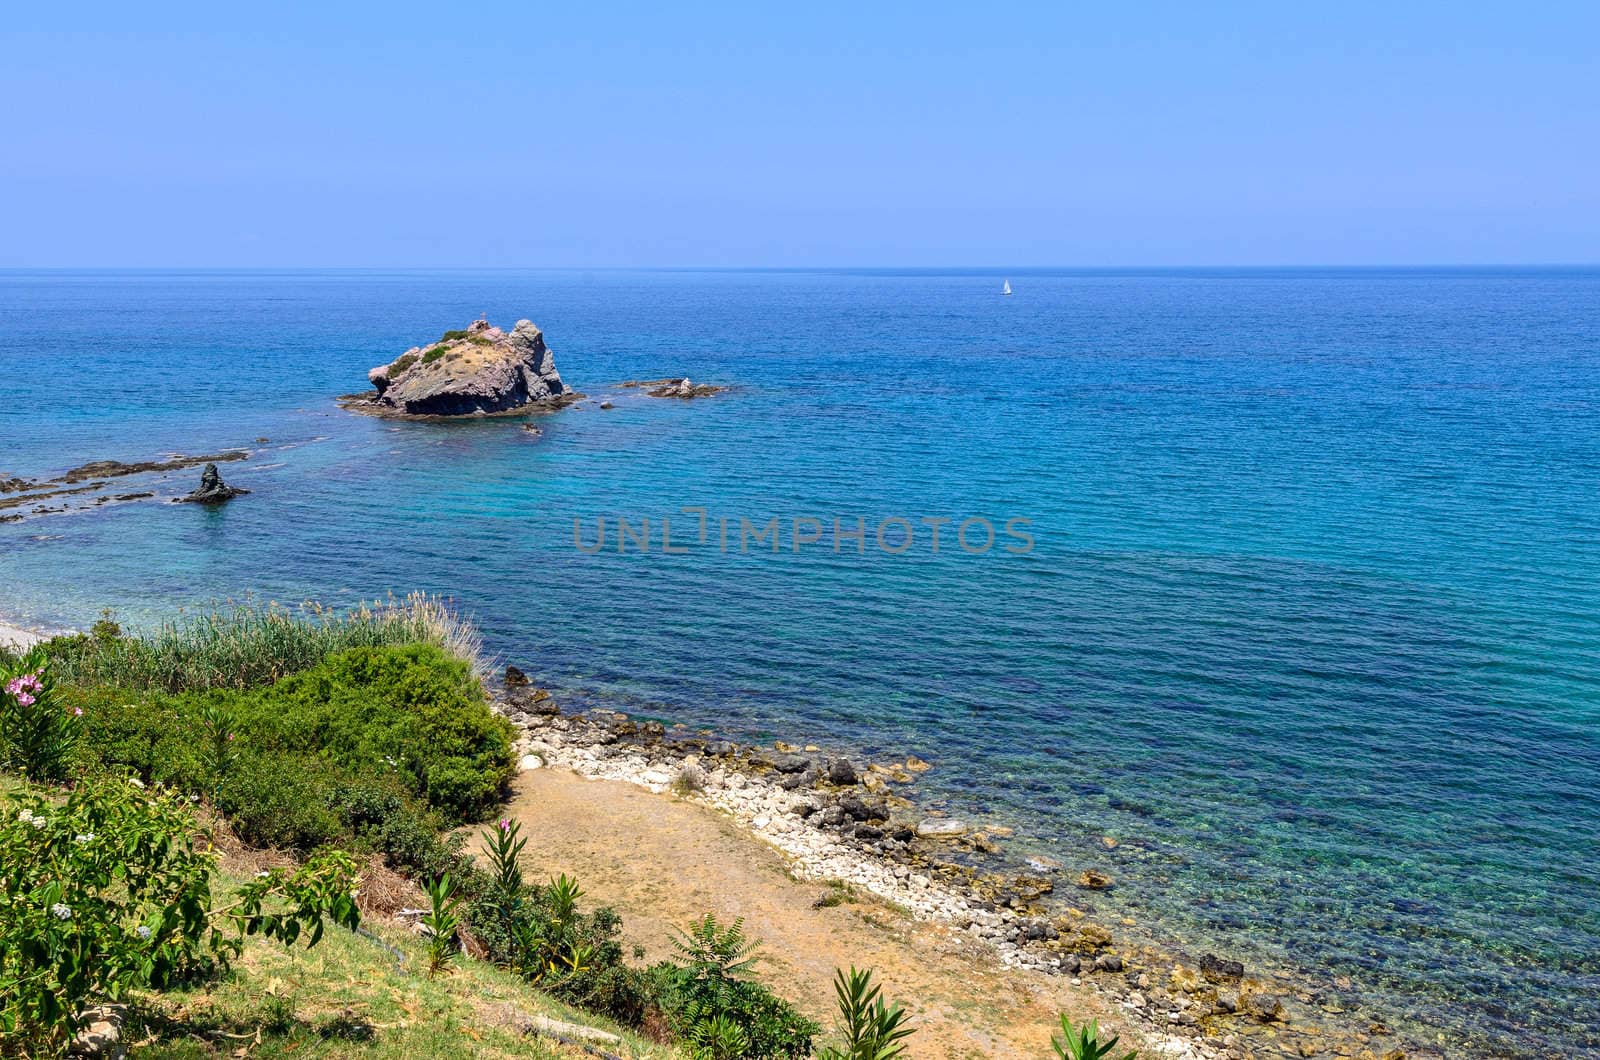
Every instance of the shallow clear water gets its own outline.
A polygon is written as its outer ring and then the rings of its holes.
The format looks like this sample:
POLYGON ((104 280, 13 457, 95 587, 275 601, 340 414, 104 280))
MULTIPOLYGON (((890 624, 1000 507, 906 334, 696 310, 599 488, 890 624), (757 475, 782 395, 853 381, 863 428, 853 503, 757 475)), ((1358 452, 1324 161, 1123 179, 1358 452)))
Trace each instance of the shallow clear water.
POLYGON ((452 595, 482 623, 490 644, 568 698, 740 733, 922 755, 938 765, 921 786, 956 811, 1010 821, 1073 869, 1096 866, 1120 881, 1099 903, 1164 934, 1353 980, 1355 1000, 1377 1014, 1444 1030, 1451 1054, 1600 1051, 1600 545, 1600 271, 1293 271, 1012 274, 1012 299, 992 273, 364 272, 298 273, 0 273, 0 471, 50 474, 82 461, 251 445, 258 454, 224 474, 255 494, 216 511, 148 502, 0 526, 0 615, 82 625, 106 605, 134 620, 233 595, 334 602, 418 589, 452 595), (542 416, 537 440, 507 421, 403 425, 340 412, 330 397, 363 386, 366 368, 483 311, 500 324, 528 315, 544 328, 567 382, 618 405, 542 416), (1033 551, 968 553, 951 543, 956 522, 1028 518, 1033 551), (735 393, 692 403, 653 401, 610 385, 669 373, 736 385, 735 393), (739 520, 782 519, 782 551, 739 550, 739 520), (879 550, 872 531, 890 517, 911 519, 917 535, 903 555, 879 550), (615 517, 651 521, 651 552, 616 552, 615 517), (833 550, 832 522, 867 521, 866 550, 833 550), (824 540, 791 552, 792 517, 821 520, 824 540), (591 547, 598 517, 610 519, 607 551, 575 548, 573 519, 591 547), (712 522, 705 545, 683 506, 704 506, 712 522), (936 554, 922 517, 951 517, 936 554), (660 554, 662 516, 686 554, 660 554), (719 547, 717 518, 732 520, 729 550, 719 547))

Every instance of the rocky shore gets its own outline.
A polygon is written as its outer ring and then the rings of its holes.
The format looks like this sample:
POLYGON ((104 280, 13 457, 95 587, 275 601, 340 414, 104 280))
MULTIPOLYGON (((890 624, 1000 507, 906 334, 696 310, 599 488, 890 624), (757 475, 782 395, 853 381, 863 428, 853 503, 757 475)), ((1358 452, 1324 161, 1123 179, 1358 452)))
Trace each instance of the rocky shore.
MULTIPOLYGON (((60 514, 91 509, 106 505, 158 498, 158 488, 179 480, 178 473, 197 467, 203 467, 201 490, 171 498, 177 500, 201 500, 222 499, 215 493, 203 496, 208 476, 220 482, 215 464, 247 460, 252 454, 240 448, 209 455, 173 455, 145 461, 125 462, 113 459, 89 461, 52 478, 31 478, 0 471, 0 522, 18 522, 27 517, 60 514), (133 483, 121 482, 118 487, 127 492, 112 492, 113 484, 130 478, 139 485, 129 490, 133 483)), ((231 497, 250 491, 223 486, 231 497)))
POLYGON ((1338 1056, 1377 1060, 1438 1056, 1402 1040, 1390 1028, 1358 1019, 1330 991, 1277 974, 1257 973, 1227 956, 1178 954, 1131 937, 1122 924, 1105 924, 1072 900, 1113 882, 1094 873, 1072 874, 1043 857, 1012 865, 999 848, 1010 830, 922 814, 912 796, 915 779, 931 766, 916 758, 867 764, 809 746, 751 747, 607 711, 563 715, 552 697, 511 667, 495 707, 518 727, 522 769, 561 766, 587 778, 621 781, 700 802, 723 812, 785 856, 794 876, 857 888, 905 909, 914 919, 942 923, 991 948, 999 963, 1043 975, 1070 976, 1074 983, 1107 996, 1163 1055, 1179 1057, 1338 1056))

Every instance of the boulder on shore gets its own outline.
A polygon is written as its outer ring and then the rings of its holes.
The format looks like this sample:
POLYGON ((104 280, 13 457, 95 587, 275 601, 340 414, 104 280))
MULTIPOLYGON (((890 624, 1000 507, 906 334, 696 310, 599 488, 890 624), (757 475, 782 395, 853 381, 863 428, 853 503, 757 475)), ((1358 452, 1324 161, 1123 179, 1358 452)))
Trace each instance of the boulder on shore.
POLYGON ((440 339, 423 347, 413 347, 390 363, 373 368, 367 375, 375 391, 345 399, 346 407, 395 416, 478 416, 512 412, 531 406, 560 407, 580 397, 563 384, 541 331, 529 320, 520 320, 509 334, 481 319, 464 330, 446 332, 440 339))

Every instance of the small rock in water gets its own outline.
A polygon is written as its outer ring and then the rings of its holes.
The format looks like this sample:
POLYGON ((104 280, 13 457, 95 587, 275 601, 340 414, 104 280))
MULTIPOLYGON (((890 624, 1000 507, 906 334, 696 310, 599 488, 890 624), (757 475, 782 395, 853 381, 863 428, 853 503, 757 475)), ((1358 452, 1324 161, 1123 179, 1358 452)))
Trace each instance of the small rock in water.
POLYGON ((1113 882, 1110 876, 1094 870, 1084 870, 1076 880, 1077 886, 1085 889, 1098 890, 1109 888, 1113 882))
POLYGON ((215 463, 208 463, 203 467, 200 488, 177 500, 181 502, 208 504, 220 503, 251 492, 247 489, 231 487, 224 483, 215 463))
POLYGON ((926 838, 952 838, 965 834, 969 829, 964 822, 953 819, 925 819, 918 824, 916 831, 918 836, 926 838))
POLYGON ((530 682, 524 672, 514 665, 509 665, 505 668, 503 684, 506 689, 511 689, 527 687, 530 682))
POLYGON ((1061 863, 1052 858, 1041 856, 1031 856, 1025 859, 1025 863, 1028 867, 1036 872, 1049 874, 1062 868, 1061 863))
POLYGON ((847 759, 836 759, 828 765, 828 778, 831 783, 841 786, 849 786, 854 785, 859 781, 855 768, 847 759))
POLYGON ((931 764, 914 755, 907 757, 905 764, 905 768, 911 772, 916 773, 926 772, 932 768, 931 764))
POLYGON ((1207 952, 1200 958, 1199 967, 1205 978, 1213 982, 1236 981, 1243 977, 1245 969, 1241 961, 1223 959, 1207 952))

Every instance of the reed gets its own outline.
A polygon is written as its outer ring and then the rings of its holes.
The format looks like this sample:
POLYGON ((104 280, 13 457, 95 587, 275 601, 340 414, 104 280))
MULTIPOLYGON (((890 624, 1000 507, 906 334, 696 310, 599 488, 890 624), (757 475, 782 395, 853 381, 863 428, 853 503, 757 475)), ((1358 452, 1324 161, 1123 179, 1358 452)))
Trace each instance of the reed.
POLYGON ((55 677, 64 682, 174 692, 220 688, 242 689, 270 684, 283 677, 314 667, 331 653, 358 647, 382 647, 416 643, 431 644, 468 663, 480 678, 489 671, 478 630, 440 598, 414 592, 403 599, 392 597, 341 611, 310 602, 295 608, 247 601, 166 622, 151 631, 126 635, 77 637, 52 653, 55 677))

